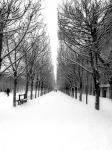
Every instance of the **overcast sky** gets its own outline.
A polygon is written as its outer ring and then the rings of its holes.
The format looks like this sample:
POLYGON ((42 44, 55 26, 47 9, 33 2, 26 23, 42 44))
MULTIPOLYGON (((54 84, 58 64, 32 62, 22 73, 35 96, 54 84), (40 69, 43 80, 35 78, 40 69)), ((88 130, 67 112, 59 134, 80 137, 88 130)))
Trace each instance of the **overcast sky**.
POLYGON ((57 49, 57 45, 58 41, 57 36, 57 6, 60 1, 61 0, 44 0, 44 9, 45 7, 44 12, 44 14, 46 19, 46 23, 47 25, 50 38, 51 47, 52 53, 52 57, 54 68, 55 76, 56 74, 56 63, 57 49))

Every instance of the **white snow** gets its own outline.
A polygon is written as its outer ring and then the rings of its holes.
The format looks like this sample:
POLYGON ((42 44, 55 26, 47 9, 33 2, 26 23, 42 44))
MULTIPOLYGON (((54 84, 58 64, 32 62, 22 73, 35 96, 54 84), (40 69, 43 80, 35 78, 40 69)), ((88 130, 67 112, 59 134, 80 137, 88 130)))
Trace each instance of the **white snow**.
POLYGON ((15 108, 12 107, 12 94, 8 98, 4 93, 0 94, 0 150, 111 150, 112 148, 112 104, 110 100, 102 98, 101 103, 101 110, 99 111, 95 110, 93 105, 94 101, 93 96, 89 96, 89 105, 85 105, 85 95, 83 95, 83 102, 74 99, 60 92, 52 92, 36 99, 29 101, 25 104, 18 106, 15 108))

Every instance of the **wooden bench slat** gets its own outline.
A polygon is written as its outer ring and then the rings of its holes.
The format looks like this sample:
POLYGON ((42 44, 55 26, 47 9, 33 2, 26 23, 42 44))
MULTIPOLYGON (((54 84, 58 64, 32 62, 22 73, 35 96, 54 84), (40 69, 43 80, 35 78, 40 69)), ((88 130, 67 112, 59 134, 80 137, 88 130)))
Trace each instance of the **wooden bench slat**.
POLYGON ((24 97, 27 95, 23 94, 20 94, 19 96, 19 100, 16 100, 18 104, 19 105, 23 104, 27 102, 27 98, 24 97), (20 97, 25 96, 22 98, 20 97))

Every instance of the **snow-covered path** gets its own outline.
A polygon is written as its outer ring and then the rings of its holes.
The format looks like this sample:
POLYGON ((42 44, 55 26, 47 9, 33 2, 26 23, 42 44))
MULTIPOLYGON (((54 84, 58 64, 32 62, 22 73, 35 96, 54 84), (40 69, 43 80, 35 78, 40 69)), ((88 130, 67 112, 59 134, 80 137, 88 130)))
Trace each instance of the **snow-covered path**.
POLYGON ((60 92, 52 92, 45 95, 35 100, 29 101, 27 104, 19 106, 15 108, 10 107, 7 109, 0 110, 0 150, 112 150, 112 114, 106 114, 95 110, 95 109, 88 106, 60 92))

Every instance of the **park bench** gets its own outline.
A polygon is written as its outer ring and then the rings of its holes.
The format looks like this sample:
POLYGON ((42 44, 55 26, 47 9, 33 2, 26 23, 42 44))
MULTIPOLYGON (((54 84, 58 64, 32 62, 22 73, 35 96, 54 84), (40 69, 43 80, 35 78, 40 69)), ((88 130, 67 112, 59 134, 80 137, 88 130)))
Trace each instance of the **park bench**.
POLYGON ((16 100, 18 104, 19 105, 23 104, 27 102, 26 94, 19 94, 19 98, 20 99, 16 100))

